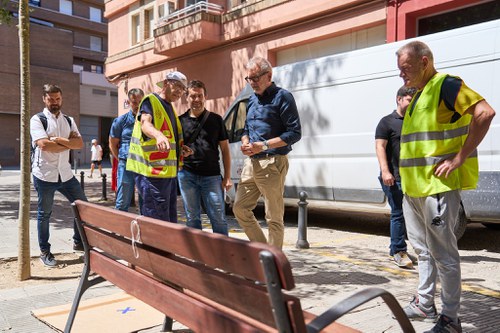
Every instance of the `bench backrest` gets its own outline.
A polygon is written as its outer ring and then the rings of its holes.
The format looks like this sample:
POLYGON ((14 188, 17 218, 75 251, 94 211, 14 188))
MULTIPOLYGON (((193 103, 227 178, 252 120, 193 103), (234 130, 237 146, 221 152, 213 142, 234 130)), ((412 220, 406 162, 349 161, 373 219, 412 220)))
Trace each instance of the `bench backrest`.
POLYGON ((306 329, 299 299, 281 292, 295 287, 290 264, 282 251, 275 247, 264 244, 245 241, 133 214, 82 201, 76 201, 73 205, 84 244, 88 244, 86 262, 93 271, 132 295, 198 332, 292 332, 305 333, 306 329), (270 281, 270 273, 274 269, 276 281, 270 281), (265 285, 276 288, 270 293, 265 285), (271 299, 278 303, 272 305, 271 299))

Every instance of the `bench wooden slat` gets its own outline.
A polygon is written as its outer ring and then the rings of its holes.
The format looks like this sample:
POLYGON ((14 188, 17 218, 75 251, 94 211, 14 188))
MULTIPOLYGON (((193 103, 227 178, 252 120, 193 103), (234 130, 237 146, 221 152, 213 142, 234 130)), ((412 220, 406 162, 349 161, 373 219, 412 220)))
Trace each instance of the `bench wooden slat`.
POLYGON ((145 217, 138 217, 133 214, 119 211, 106 207, 102 207, 97 211, 93 208, 93 204, 86 202, 78 202, 78 208, 81 220, 88 224, 131 238, 130 224, 133 219, 137 220, 140 228, 140 237, 143 243, 171 253, 175 253, 184 257, 205 263, 207 265, 237 274, 253 280, 264 281, 265 277, 258 255, 262 250, 269 250, 275 257, 278 265, 283 268, 279 270, 282 287, 287 290, 292 290, 295 286, 290 264, 283 252, 276 248, 270 247, 266 244, 249 242, 220 235, 205 232, 177 224, 170 223, 167 233, 164 228, 165 222, 145 217))
MULTIPOLYGON (((84 228, 90 247, 98 244, 103 253, 120 253, 122 259, 134 266, 139 267, 158 279, 166 281, 181 288, 191 290, 200 295, 213 300, 225 306, 230 307, 267 325, 274 326, 274 321, 270 301, 265 287, 257 285, 253 282, 240 277, 228 274, 190 260, 170 254, 152 252, 146 248, 137 248, 138 258, 135 257, 130 244, 124 242, 109 234, 97 231, 90 227, 85 226, 84 228), (242 298, 246 302, 241 302, 242 298)), ((289 300, 300 301, 296 298, 288 295, 289 300)), ((102 274, 97 270, 96 273, 102 274)))
POLYGON ((219 311, 215 308, 192 298, 183 293, 161 283, 109 258, 92 250, 90 253, 90 259, 95 270, 99 272, 102 277, 109 280, 129 294, 145 302, 160 311, 177 320, 181 323, 187 326, 196 332, 205 332, 208 326, 215 332, 240 332, 245 333, 276 332, 275 329, 261 325, 257 327, 250 325, 246 319, 242 316, 235 318, 226 313, 219 311))

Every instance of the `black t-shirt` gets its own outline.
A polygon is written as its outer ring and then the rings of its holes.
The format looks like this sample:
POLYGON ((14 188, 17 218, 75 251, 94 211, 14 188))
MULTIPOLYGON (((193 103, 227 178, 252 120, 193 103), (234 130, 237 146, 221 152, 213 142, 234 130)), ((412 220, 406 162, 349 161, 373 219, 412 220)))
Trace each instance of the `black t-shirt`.
POLYGON ((397 181, 400 181, 399 168, 400 146, 400 142, 403 119, 395 110, 392 113, 382 118, 377 126, 375 133, 375 139, 383 139, 388 141, 386 148, 386 153, 389 169, 397 181))
POLYGON ((219 159, 219 142, 229 139, 221 116, 215 113, 206 110, 198 117, 190 117, 189 110, 179 117, 183 129, 184 141, 195 152, 184 159, 184 169, 202 176, 213 176, 221 174, 219 159), (192 134, 193 135, 202 119, 205 112, 209 112, 209 115, 194 142, 190 143, 192 134))

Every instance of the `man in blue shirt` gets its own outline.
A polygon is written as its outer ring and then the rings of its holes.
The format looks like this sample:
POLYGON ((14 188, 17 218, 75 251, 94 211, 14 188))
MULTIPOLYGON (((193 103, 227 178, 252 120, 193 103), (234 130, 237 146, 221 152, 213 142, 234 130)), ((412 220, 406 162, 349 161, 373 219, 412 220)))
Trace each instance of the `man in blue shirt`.
POLYGON ((140 103, 145 94, 141 89, 135 88, 128 91, 128 102, 131 109, 127 113, 120 116, 113 121, 109 137, 109 145, 111 153, 118 161, 117 176, 117 187, 115 208, 124 211, 128 211, 134 191, 135 184, 134 173, 126 170, 126 165, 132 132, 140 103))
POLYGON ((247 75, 245 79, 252 87, 254 94, 249 98, 248 109, 241 149, 242 153, 248 157, 245 161, 236 195, 233 211, 238 222, 243 228, 248 238, 252 241, 263 242, 282 248, 284 235, 284 198, 283 200, 285 178, 288 170, 288 161, 287 154, 292 150, 291 146, 301 139, 301 124, 295 101, 291 93, 286 90, 276 86, 272 80, 272 66, 266 59, 259 57, 254 57, 246 64, 247 75), (266 220, 269 230, 268 242, 253 213, 253 211, 261 194, 264 198, 266 220))

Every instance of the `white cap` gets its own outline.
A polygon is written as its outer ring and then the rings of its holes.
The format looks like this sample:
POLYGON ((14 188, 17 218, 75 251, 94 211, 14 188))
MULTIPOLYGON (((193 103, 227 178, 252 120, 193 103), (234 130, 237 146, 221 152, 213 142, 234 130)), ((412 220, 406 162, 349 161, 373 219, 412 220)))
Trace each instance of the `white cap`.
POLYGON ((94 144, 92 143, 97 143, 97 140, 96 139, 92 139, 91 143, 94 144))
POLYGON ((187 77, 182 73, 178 71, 174 71, 166 74, 165 79, 162 81, 158 82, 157 85, 158 87, 163 88, 163 84, 164 80, 174 80, 177 81, 181 82, 186 89, 187 87, 187 77))

